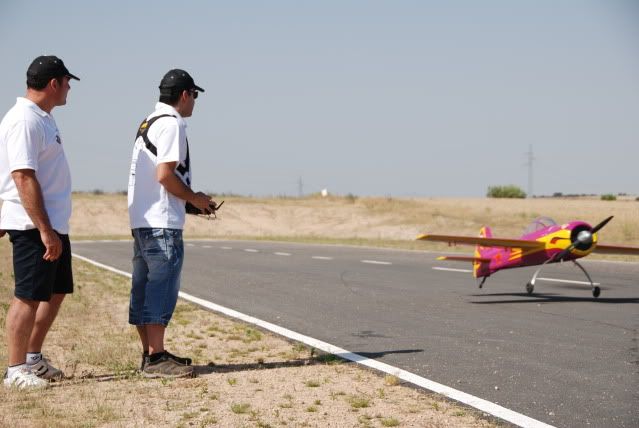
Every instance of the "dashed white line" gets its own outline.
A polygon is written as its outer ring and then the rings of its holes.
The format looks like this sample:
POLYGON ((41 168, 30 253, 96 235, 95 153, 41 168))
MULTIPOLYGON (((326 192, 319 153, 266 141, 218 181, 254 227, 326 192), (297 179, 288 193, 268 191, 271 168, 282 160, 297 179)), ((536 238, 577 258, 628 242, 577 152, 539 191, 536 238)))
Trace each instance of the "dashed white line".
POLYGON ((312 259, 323 260, 333 260, 333 257, 321 256, 312 256, 312 259))
POLYGON ((393 263, 384 261, 368 260, 361 260, 362 263, 370 264, 383 265, 393 265, 391 264, 393 263))
POLYGON ((202 245, 202 248, 212 248, 212 246, 208 245, 202 245))
POLYGON ((186 246, 190 247, 194 247, 195 245, 191 243, 187 243, 186 246))
POLYGON ((273 254, 280 256, 291 256, 291 253, 281 252, 276 252, 273 254))
POLYGON ((473 270, 465 269, 452 268, 440 267, 432 267, 433 270, 447 271, 456 272, 471 273, 472 271, 473 270))
POLYGON ((221 246, 220 249, 226 250, 230 250, 233 248, 231 247, 225 246, 221 246))
POLYGON ((246 252, 255 253, 259 252, 259 250, 250 248, 246 249, 243 250, 246 252))

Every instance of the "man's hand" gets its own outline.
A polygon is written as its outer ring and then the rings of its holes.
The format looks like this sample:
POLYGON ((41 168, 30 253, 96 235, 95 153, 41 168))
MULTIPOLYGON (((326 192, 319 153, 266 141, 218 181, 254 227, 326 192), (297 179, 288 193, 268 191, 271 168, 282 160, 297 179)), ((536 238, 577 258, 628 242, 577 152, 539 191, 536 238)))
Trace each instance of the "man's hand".
POLYGON ((59 258, 62 252, 62 243, 56 232, 52 229, 40 231, 41 240, 45 246, 46 250, 43 259, 47 261, 54 261, 59 258))
POLYGON ((196 192, 189 202, 204 213, 209 214, 213 213, 212 208, 216 207, 217 205, 209 196, 201 192, 196 192))

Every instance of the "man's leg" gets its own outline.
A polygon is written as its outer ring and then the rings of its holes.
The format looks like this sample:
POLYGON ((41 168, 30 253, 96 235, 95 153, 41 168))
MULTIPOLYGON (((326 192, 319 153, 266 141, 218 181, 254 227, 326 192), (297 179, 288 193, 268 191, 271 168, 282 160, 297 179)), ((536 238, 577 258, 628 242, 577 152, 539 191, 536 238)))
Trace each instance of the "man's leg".
POLYGON ((38 307, 41 302, 37 301, 14 297, 9 308, 6 319, 6 327, 8 344, 9 360, 9 366, 13 366, 25 363, 28 346, 36 318, 38 307))
POLYGON ((146 229, 133 231, 138 235, 139 254, 134 251, 134 274, 137 269, 144 274, 144 287, 133 287, 143 289, 143 303, 142 316, 144 324, 143 329, 138 325, 138 332, 143 343, 144 349, 151 355, 164 352, 164 336, 167 324, 165 311, 172 313, 177 299, 177 289, 174 293, 174 280, 176 273, 181 267, 181 258, 178 259, 173 240, 173 233, 167 229, 146 229), (140 268, 136 269, 136 264, 140 264, 140 268), (146 335, 146 343, 144 343, 144 335, 146 335))
POLYGON ((150 355, 164 352, 164 335, 166 327, 160 324, 149 324, 144 327, 146 327, 146 331, 148 342, 148 349, 150 355))
POLYGON ((67 294, 53 294, 49 302, 40 302, 36 315, 35 320, 28 344, 27 352, 34 353, 41 352, 44 340, 50 328, 58 313, 60 307, 66 295, 67 294))
POLYGON ((148 354, 149 350, 149 345, 148 336, 146 330, 147 326, 143 325, 137 325, 136 328, 142 345, 143 351, 144 352, 148 354))
POLYGON ((166 327, 160 324, 148 324, 146 325, 136 326, 137 331, 143 347, 143 352, 147 352, 149 354, 164 352, 164 335, 166 327))
POLYGON ((144 315, 145 331, 148 342, 149 350, 148 363, 143 366, 142 375, 146 377, 184 377, 193 375, 193 368, 179 362, 164 350, 164 338, 166 327, 173 313, 178 296, 179 284, 179 274, 181 270, 183 253, 183 246, 181 236, 181 230, 163 229, 152 229, 143 231, 144 239, 140 239, 141 250, 148 267, 147 281, 145 286, 144 307, 144 315))
MULTIPOLYGON (((135 326, 139 336, 143 351, 143 356, 148 354, 149 345, 146 331, 146 327, 143 323, 143 314, 145 295, 145 289, 147 281, 148 267, 143 257, 140 246, 141 235, 139 230, 132 230, 132 235, 134 239, 133 246, 133 251, 134 255, 132 259, 132 265, 133 269, 131 290, 129 308, 129 323, 135 326)), ((145 364, 143 360, 142 366, 145 364)))
POLYGON ((9 358, 8 359, 9 366, 3 380, 3 384, 8 387, 27 388, 44 388, 48 386, 48 382, 29 370, 26 364, 26 353, 29 340, 35 321, 38 308, 40 301, 31 300, 19 297, 14 297, 8 310, 6 320, 7 342, 9 358))
MULTIPOLYGON (((64 375, 61 370, 51 365, 47 359, 43 358, 41 351, 46 337, 58 313, 65 296, 73 292, 73 280, 70 243, 68 235, 57 233, 62 243, 62 252, 55 264, 48 263, 45 274, 41 276, 40 282, 48 287, 48 296, 40 305, 37 310, 34 328, 31 334, 28 346, 27 364, 29 369, 38 376, 44 379, 53 380, 61 379, 64 375)), ((37 243, 41 245, 39 234, 37 243)))

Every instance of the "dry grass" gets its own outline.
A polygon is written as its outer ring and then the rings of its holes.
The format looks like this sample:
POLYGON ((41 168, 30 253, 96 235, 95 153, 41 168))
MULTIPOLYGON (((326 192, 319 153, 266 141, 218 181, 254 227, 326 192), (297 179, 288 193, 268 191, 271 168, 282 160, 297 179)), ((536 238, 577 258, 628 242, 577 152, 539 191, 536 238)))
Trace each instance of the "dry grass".
MULTIPOLYGON (((316 356, 313 350, 206 311, 187 303, 179 302, 173 321, 167 332, 167 347, 176 353, 192 356, 199 376, 195 379, 169 380, 150 380, 140 377, 135 370, 141 360, 135 331, 127 322, 129 280, 76 260, 73 265, 77 291, 67 298, 45 345, 46 355, 66 372, 67 379, 48 390, 24 392, 0 388, 0 426, 12 427, 121 426, 152 426, 289 427, 428 426, 438 427, 451 426, 487 427, 494 425, 475 412, 443 400, 433 395, 400 385, 377 374, 326 355, 316 356)), ((10 246, 5 238, 0 242, 0 322, 3 327, 13 287, 10 246)), ((0 359, 6 361, 6 340, 0 346, 0 359)))

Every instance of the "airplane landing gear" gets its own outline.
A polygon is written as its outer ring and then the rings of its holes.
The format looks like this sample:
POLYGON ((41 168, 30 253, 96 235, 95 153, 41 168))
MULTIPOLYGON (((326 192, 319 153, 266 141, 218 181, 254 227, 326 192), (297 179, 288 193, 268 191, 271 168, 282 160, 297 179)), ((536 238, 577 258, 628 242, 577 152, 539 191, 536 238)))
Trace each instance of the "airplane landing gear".
POLYGON ((590 276, 583 266, 578 262, 575 260, 573 260, 573 263, 583 271, 591 285, 592 289, 592 293, 594 298, 598 298, 600 294, 601 290, 600 287, 594 285, 594 284, 590 276))
MULTIPOLYGON (((598 298, 601 292, 600 287, 595 285, 590 276, 583 266, 576 260, 571 260, 585 275, 590 283, 592 289, 592 293, 594 298, 598 298)), ((538 276, 542 269, 545 265, 554 259, 550 259, 545 262, 536 270, 531 279, 526 285, 526 290, 529 295, 533 293, 535 282, 538 276)))
POLYGON ((487 278, 488 277, 483 277, 479 283, 478 284, 478 288, 480 288, 481 289, 487 278))

